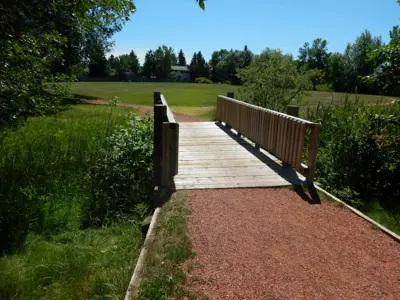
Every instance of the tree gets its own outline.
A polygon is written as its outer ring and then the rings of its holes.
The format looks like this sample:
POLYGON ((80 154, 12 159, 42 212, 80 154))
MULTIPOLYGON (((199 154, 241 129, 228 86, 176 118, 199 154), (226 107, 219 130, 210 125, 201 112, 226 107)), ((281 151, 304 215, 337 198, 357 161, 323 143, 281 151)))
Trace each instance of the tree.
POLYGON ((138 74, 140 66, 140 64, 137 56, 133 50, 129 53, 129 70, 134 73, 137 74, 138 74))
POLYGON ((179 52, 178 57, 178 65, 181 66, 186 66, 186 59, 184 54, 182 50, 182 48, 179 52))
POLYGON ((89 61, 89 76, 94 77, 103 77, 107 76, 109 72, 108 67, 109 65, 107 60, 105 56, 105 52, 101 44, 96 44, 98 45, 94 45, 90 54, 89 61))
POLYGON ((217 75, 217 66, 219 62, 223 60, 225 56, 229 53, 229 51, 225 49, 221 49, 221 50, 213 52, 209 63, 211 70, 211 80, 215 82, 219 81, 219 79, 217 75))
POLYGON ((240 80, 237 76, 238 70, 250 65, 253 55, 247 48, 245 45, 245 50, 241 51, 237 50, 232 50, 225 55, 218 63, 215 68, 215 74, 217 81, 223 82, 228 81, 232 84, 236 85, 240 84, 240 80))
POLYGON ((307 70, 319 70, 317 71, 313 71, 309 74, 313 85, 313 90, 316 90, 316 85, 321 82, 323 78, 327 79, 328 60, 330 55, 327 48, 327 41, 320 38, 314 40, 311 47, 307 41, 304 46, 299 49, 299 54, 298 58, 300 63, 300 66, 305 68, 307 70))
POLYGON ((156 70, 156 61, 154 51, 150 50, 146 53, 145 58, 145 60, 142 69, 142 75, 150 78, 154 76, 155 76, 156 70))
POLYGON ((346 73, 347 90, 350 92, 367 93, 373 92, 367 84, 360 79, 360 78, 373 74, 378 65, 378 61, 368 60, 368 53, 382 47, 382 42, 380 37, 372 37, 371 33, 366 29, 356 40, 353 44, 348 44, 344 53, 344 61, 346 73))
POLYGON ((142 75, 149 77, 154 77, 158 79, 168 79, 171 70, 171 66, 176 63, 177 59, 173 49, 164 45, 158 47, 155 51, 151 51, 151 50, 146 53, 145 60, 142 70, 142 75))
POLYGON ((194 80, 199 77, 203 77, 208 78, 209 76, 209 68, 201 52, 201 50, 193 55, 189 68, 190 69, 191 79, 194 80))
POLYGON ((2 3, 0 10, 2 18, 0 22, 0 63, 1 67, 0 78, 0 125, 6 124, 11 125, 20 123, 28 116, 34 114, 45 114, 57 111, 61 100, 68 91, 68 84, 59 84, 60 81, 73 81, 73 76, 80 69, 79 65, 86 63, 90 56, 93 63, 96 59, 103 60, 102 54, 95 58, 100 53, 98 45, 102 45, 101 49, 106 49, 106 42, 113 33, 119 30, 135 9, 132 0, 98 1, 85 0, 75 1, 65 0, 49 1, 41 0, 33 1, 15 0, 2 3), (65 72, 68 76, 60 75, 65 72))
POLYGON ((390 44, 399 45, 400 43, 400 29, 398 25, 397 26, 393 26, 392 30, 389 33, 390 39, 390 44))
POLYGON ((345 74, 345 70, 344 59, 343 54, 339 53, 334 53, 330 55, 328 65, 328 80, 332 85, 333 90, 337 92, 341 92, 345 91, 345 81, 346 79, 345 74))
POLYGON ((155 57, 156 65, 155 76, 159 79, 168 79, 169 75, 171 71, 171 66, 177 63, 177 59, 173 49, 164 45, 163 46, 159 46, 154 53, 155 57))
POLYGON ((266 49, 259 55, 254 57, 250 66, 243 69, 239 70, 238 75, 244 86, 240 90, 242 100, 263 107, 279 111, 283 111, 288 104, 294 102, 299 102, 305 97, 305 92, 310 86, 310 82, 308 76, 300 71, 297 67, 291 55, 285 55, 279 50, 266 49))
POLYGON ((393 43, 389 43, 389 44, 380 48, 376 49, 372 51, 368 54, 368 60, 379 63, 379 65, 371 75, 363 77, 363 81, 381 92, 386 94, 398 96, 400 93, 400 45, 393 43))

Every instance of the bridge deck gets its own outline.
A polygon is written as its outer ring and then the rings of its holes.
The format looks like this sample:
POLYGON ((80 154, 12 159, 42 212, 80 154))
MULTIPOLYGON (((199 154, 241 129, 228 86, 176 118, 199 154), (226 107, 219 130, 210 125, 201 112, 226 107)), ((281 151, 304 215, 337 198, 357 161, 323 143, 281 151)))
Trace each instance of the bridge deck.
POLYGON ((304 177, 295 172, 292 168, 285 168, 281 166, 273 156, 262 150, 257 150, 251 142, 246 139, 238 137, 236 133, 217 123, 211 122, 200 122, 196 123, 180 123, 179 144, 179 169, 178 174, 175 178, 175 185, 176 189, 198 189, 221 188, 256 187, 270 187, 285 186, 304 183, 304 177))

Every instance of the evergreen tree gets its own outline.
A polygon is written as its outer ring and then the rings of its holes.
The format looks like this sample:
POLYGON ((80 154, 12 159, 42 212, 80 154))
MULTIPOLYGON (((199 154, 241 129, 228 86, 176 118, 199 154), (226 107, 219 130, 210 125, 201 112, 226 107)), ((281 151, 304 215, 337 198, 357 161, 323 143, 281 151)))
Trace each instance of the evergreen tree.
POLYGON ((182 50, 182 48, 179 52, 178 57, 178 65, 181 66, 186 66, 186 59, 184 54, 182 50))

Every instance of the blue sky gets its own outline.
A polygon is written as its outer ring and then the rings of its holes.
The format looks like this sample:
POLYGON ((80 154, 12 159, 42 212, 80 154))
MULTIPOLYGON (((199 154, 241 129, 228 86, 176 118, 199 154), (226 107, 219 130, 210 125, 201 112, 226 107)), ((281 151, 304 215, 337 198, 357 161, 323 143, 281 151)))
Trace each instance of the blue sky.
POLYGON ((327 40, 329 51, 334 52, 342 52, 348 42, 353 42, 360 33, 367 28, 373 35, 382 36, 384 41, 388 41, 389 31, 393 26, 400 24, 400 7, 395 0, 248 0, 206 0, 206 10, 202 11, 196 4, 194 0, 135 0, 137 11, 121 31, 114 36, 115 45, 111 53, 117 55, 135 50, 142 64, 146 50, 153 49, 162 44, 170 46, 177 51, 182 48, 189 63, 194 51, 201 51, 208 61, 213 51, 223 48, 230 49, 241 49, 246 45, 255 53, 259 53, 266 48, 278 48, 286 52, 296 55, 299 48, 307 41, 311 42, 315 38, 321 37, 327 40))

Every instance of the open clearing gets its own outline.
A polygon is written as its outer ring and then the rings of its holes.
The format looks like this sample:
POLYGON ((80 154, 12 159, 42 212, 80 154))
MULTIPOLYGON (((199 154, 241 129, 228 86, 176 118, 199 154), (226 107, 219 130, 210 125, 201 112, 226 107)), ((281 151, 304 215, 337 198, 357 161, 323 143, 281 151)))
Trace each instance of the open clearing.
MULTIPOLYGON (((158 91, 162 92, 166 98, 170 107, 176 112, 187 114, 197 117, 203 117, 209 119, 212 117, 212 110, 216 103, 216 95, 226 95, 227 92, 235 92, 240 100, 239 87, 225 84, 206 84, 184 83, 173 83, 169 82, 165 83, 133 82, 79 82, 72 85, 72 93, 87 99, 95 99, 108 100, 115 96, 119 97, 120 101, 124 103, 150 107, 153 105, 153 92, 158 91)), ((310 91, 308 99, 311 106, 319 103, 326 104, 332 101, 339 101, 347 95, 342 93, 315 91, 310 91)), ((358 95, 361 101, 372 104, 379 102, 390 102, 393 98, 371 95, 358 95)))

